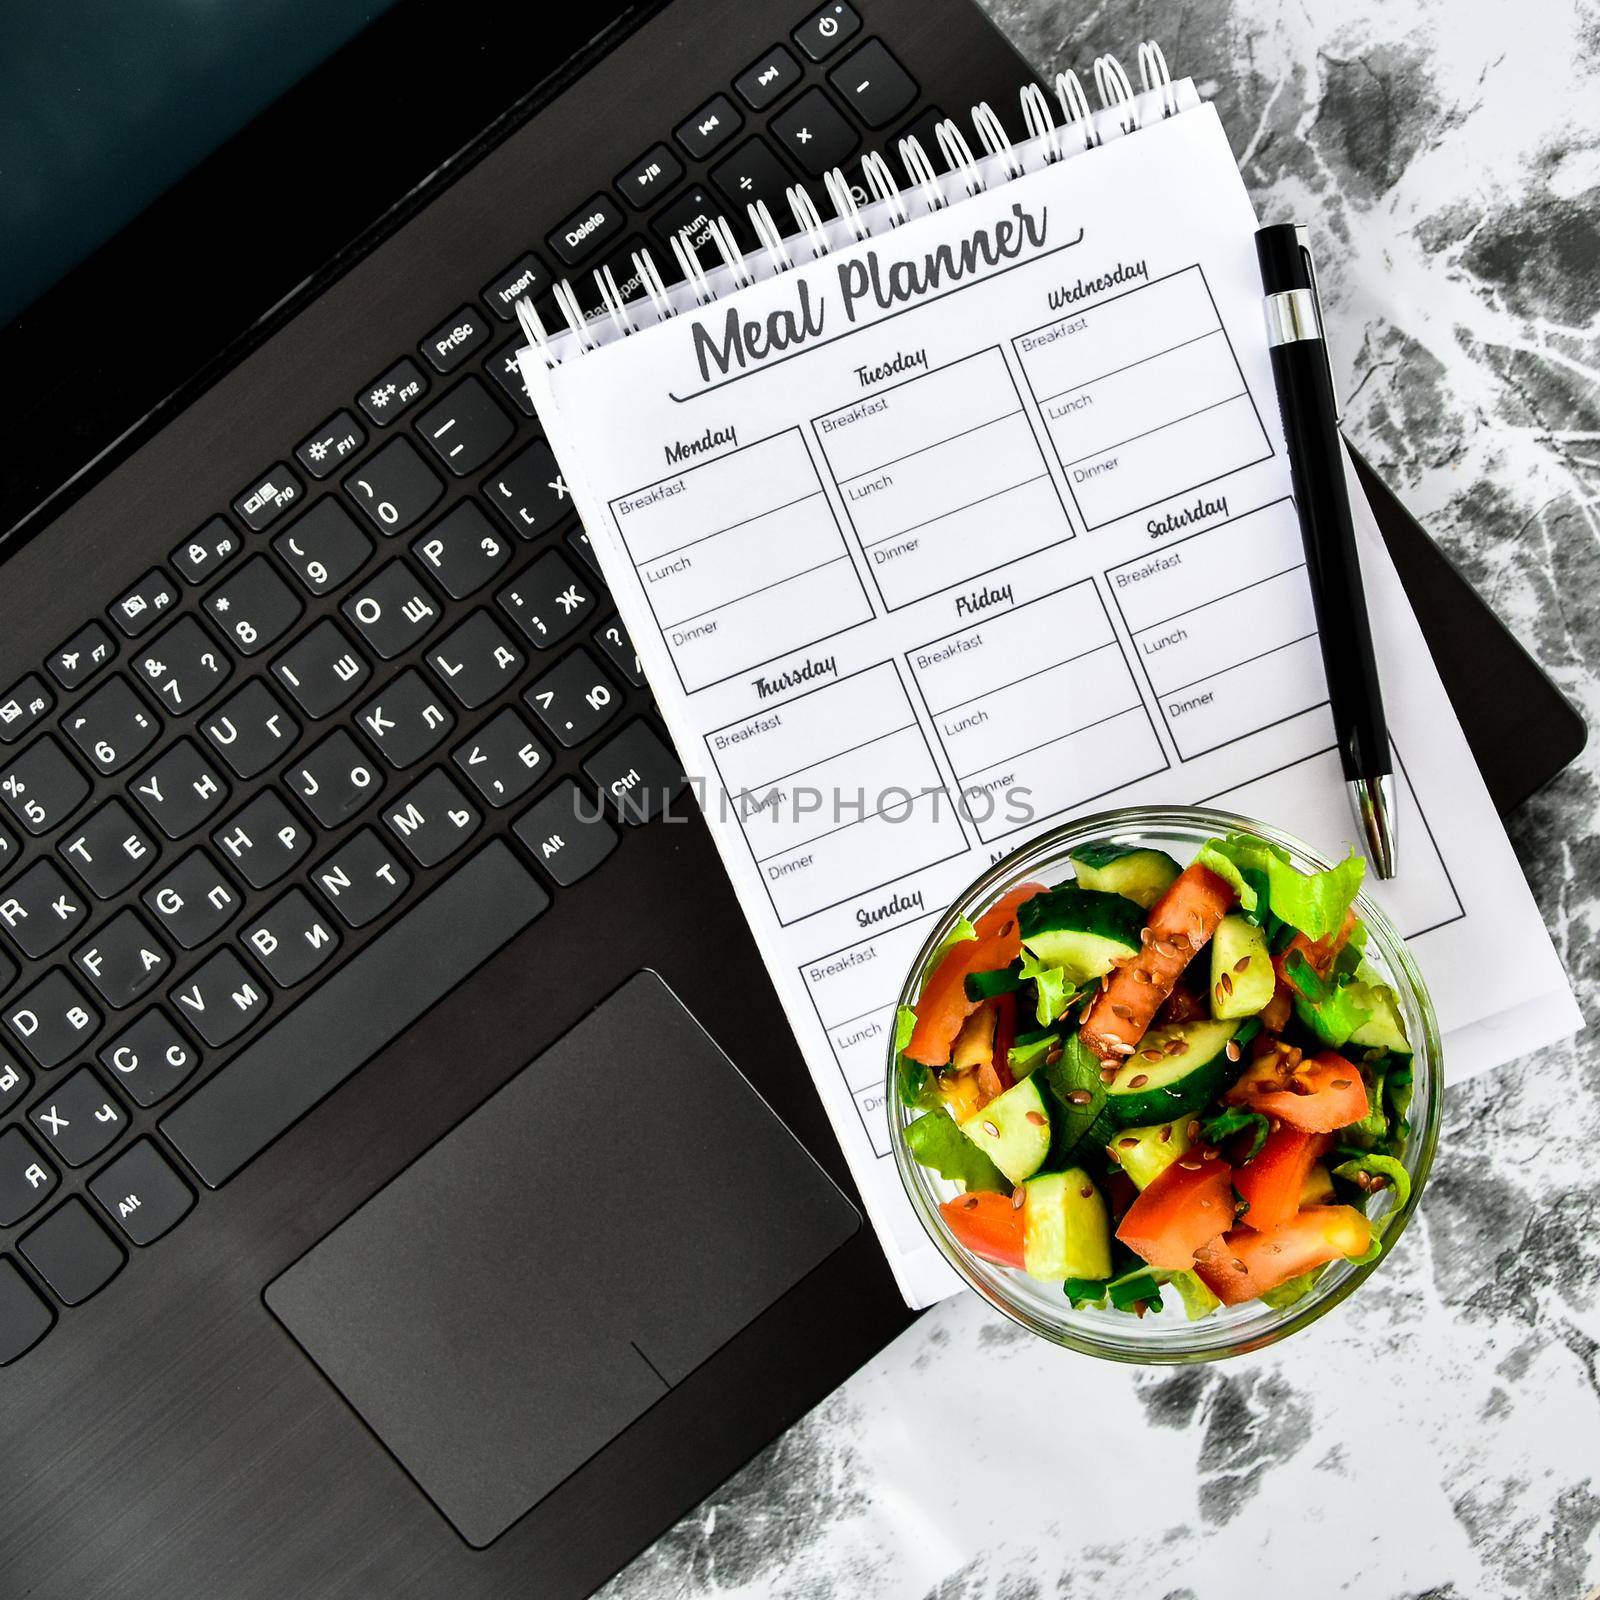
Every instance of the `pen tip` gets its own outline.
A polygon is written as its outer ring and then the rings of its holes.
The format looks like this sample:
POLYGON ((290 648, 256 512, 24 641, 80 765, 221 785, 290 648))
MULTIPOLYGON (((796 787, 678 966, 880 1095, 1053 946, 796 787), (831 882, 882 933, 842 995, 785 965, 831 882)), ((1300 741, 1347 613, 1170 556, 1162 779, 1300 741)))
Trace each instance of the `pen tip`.
POLYGON ((1348 787, 1354 812, 1360 826, 1366 854, 1378 879, 1391 881, 1397 874, 1396 819, 1392 775, 1383 774, 1348 782, 1348 787))

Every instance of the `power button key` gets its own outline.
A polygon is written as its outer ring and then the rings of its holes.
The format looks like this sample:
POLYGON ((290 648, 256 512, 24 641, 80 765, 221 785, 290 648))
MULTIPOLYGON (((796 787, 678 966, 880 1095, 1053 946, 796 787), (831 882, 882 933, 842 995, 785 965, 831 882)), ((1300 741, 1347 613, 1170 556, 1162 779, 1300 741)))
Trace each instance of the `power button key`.
POLYGON ((793 39, 811 61, 822 61, 861 29, 861 20, 856 11, 843 0, 835 0, 811 16, 794 31, 793 39))

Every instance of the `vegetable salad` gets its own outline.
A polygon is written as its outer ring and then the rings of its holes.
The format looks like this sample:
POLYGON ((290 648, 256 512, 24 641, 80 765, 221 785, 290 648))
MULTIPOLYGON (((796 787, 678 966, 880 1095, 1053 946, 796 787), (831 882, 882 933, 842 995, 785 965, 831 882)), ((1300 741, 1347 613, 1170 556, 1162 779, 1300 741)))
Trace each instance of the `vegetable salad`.
POLYGON ((901 1101, 920 1114, 903 1131, 914 1159, 963 1190, 939 1208, 951 1235, 974 1255, 1061 1286, 1072 1304, 1141 1315, 1162 1309, 1167 1285, 1192 1320, 1256 1299, 1278 1307, 1302 1298, 1331 1261, 1377 1259, 1387 1223, 1410 1195, 1403 1158, 1412 1088, 1411 1050, 1396 994, 1363 957, 1367 929, 1351 909, 1366 865, 1357 855, 1324 872, 1304 874, 1274 844, 1233 833, 1207 842, 1187 868, 1161 850, 1104 841, 1072 855, 1075 878, 1051 888, 1031 882, 1012 889, 974 922, 962 922, 934 959, 915 1005, 897 1017, 897 1079, 901 1101), (1370 1198, 1392 1186, 1396 1202, 1383 1218, 1366 1215, 1370 1198))

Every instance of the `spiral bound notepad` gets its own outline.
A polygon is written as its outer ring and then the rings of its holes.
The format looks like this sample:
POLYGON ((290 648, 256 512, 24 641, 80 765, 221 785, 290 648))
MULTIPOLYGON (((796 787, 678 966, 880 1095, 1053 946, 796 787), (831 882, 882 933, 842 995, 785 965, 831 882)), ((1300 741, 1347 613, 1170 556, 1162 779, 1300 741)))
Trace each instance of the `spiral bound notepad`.
MULTIPOLYGON (((955 1286, 904 1202, 888 1151, 884 1084, 896 993, 936 914, 993 859, 1070 816, 1128 802, 1202 802, 1271 820, 1340 855, 1351 833, 1265 344, 1252 210, 1215 111, 1146 44, 1139 91, 1112 58, 1095 62, 1098 110, 1071 73, 1058 79, 1059 118, 1036 85, 1022 90, 1017 143, 990 107, 938 129, 936 156, 912 140, 864 162, 861 189, 829 175, 830 219, 795 188, 793 232, 751 207, 759 251, 746 255, 721 221, 714 271, 677 241, 672 288, 648 255, 634 258, 642 293, 625 301, 609 273, 596 274, 604 312, 586 323, 569 286, 557 290, 568 328, 552 335, 524 303, 522 372, 786 1010, 908 1301, 925 1303, 955 1286)), ((1397 759, 1403 874, 1375 891, 1414 946, 1434 992, 1453 1076, 1493 1064, 1580 1026, 1567 984, 1364 502, 1353 492, 1397 759)))

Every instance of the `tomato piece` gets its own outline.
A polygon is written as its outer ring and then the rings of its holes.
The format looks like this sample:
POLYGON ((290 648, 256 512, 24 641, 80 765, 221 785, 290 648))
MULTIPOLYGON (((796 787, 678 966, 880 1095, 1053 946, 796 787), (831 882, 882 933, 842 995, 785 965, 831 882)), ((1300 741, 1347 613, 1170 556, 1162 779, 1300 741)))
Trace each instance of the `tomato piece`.
POLYGON ((1352 1206, 1332 1205, 1304 1209, 1278 1227, 1262 1232, 1241 1228, 1210 1242, 1197 1253, 1195 1271, 1218 1298, 1228 1305, 1241 1304, 1335 1259, 1362 1255, 1371 1244, 1371 1227, 1366 1217, 1352 1206))
POLYGON ((1301 1196, 1311 1169, 1332 1141, 1327 1134, 1306 1132, 1284 1124, 1269 1135, 1257 1156, 1234 1170, 1233 1186, 1250 1205, 1239 1221, 1255 1231, 1269 1231, 1290 1220, 1300 1209, 1301 1196))
POLYGON ((1193 1267, 1197 1249, 1233 1226, 1235 1210, 1231 1190, 1233 1171, 1222 1159, 1203 1159, 1197 1150, 1166 1167, 1137 1197, 1118 1226, 1115 1236, 1157 1269, 1184 1271, 1193 1267))
POLYGON ((1149 936, 1135 957, 1113 970, 1085 1013, 1080 1029, 1081 1039, 1103 1060, 1121 1064, 1146 1031, 1158 1009, 1166 1002, 1188 962, 1209 941, 1221 919, 1234 903, 1234 891, 1224 879, 1198 862, 1190 864, 1151 908, 1145 925, 1149 936))
POLYGON ((939 1210, 952 1235, 969 1252, 991 1262, 1021 1269, 1024 1264, 1024 1217, 1022 1208, 1014 1206, 1012 1196, 987 1191, 966 1194, 941 1204, 939 1210))
POLYGON ((1021 903, 1044 891, 1042 884, 1028 883, 1013 889, 974 923, 977 938, 960 942, 948 950, 926 982, 914 1007, 917 1022, 904 1054, 927 1066, 942 1066, 950 1061, 952 1047, 965 1021, 981 1002, 968 1001, 964 982, 969 973, 1002 969, 1021 956, 1021 942, 1016 913, 1021 903))
MULTIPOLYGON (((1297 954, 1304 957, 1317 976, 1325 980, 1331 975, 1335 961, 1349 939, 1358 920, 1353 909, 1347 910, 1344 921, 1338 932, 1320 940, 1312 940, 1302 932, 1297 931, 1276 957, 1275 963, 1280 982, 1296 993, 1302 993, 1289 975, 1290 958, 1297 954)), ((1314 996, 1303 996, 1309 1000, 1314 996)))
POLYGON ((1365 1117, 1370 1103, 1360 1069, 1331 1049, 1289 1065, 1291 1056, 1280 1050, 1263 1051, 1224 1096, 1224 1100, 1273 1117, 1292 1128, 1307 1132, 1333 1132, 1365 1117))

